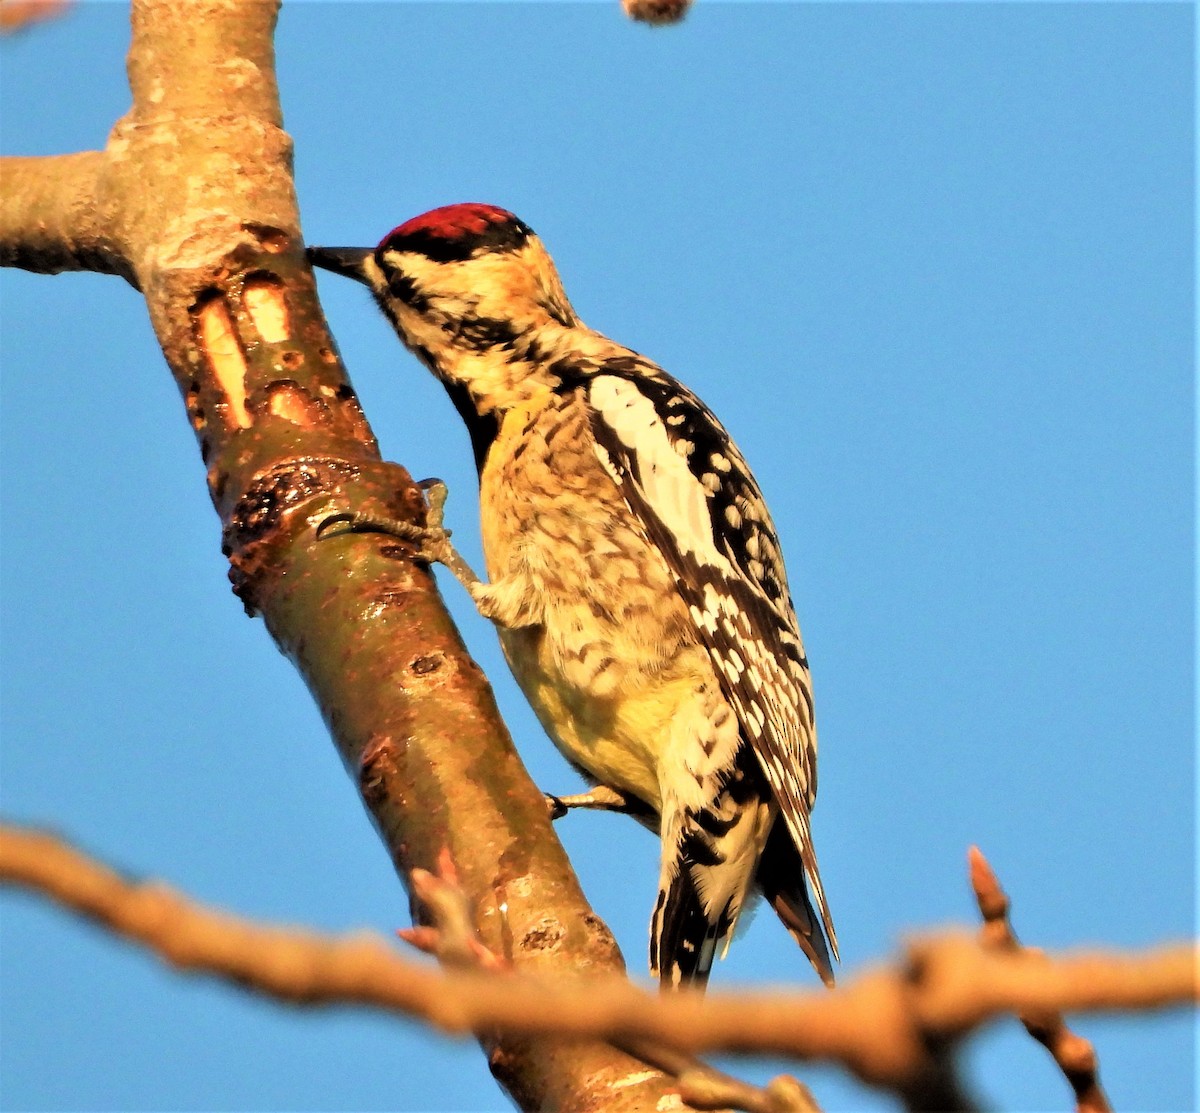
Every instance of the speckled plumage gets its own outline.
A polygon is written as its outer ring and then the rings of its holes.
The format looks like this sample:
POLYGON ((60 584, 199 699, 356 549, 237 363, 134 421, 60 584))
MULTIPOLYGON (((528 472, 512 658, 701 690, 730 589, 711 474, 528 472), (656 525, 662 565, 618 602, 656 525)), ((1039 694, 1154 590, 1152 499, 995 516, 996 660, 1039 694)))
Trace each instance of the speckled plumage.
POLYGON ((482 611, 497 621, 509 664, 542 721, 568 757, 598 781, 635 795, 659 811, 663 791, 657 771, 664 739, 672 732, 727 751, 737 740, 737 726, 721 698, 708 656, 699 645, 684 601, 676 594, 669 568, 629 512, 618 488, 597 461, 583 389, 562 395, 548 391, 507 414, 480 478, 484 549, 490 584, 472 592, 482 611), (663 723, 663 701, 673 709, 672 722, 663 723))
POLYGON ((651 967, 668 983, 705 980, 717 947, 728 942, 752 886, 757 883, 826 982, 837 949, 808 828, 816 787, 816 740, 809 674, 773 526, 756 482, 723 428, 698 399, 654 364, 581 324, 573 312, 547 254, 529 228, 503 210, 475 205, 435 210, 398 227, 373 252, 315 249, 314 261, 367 282, 407 346, 444 382, 470 429, 480 471, 482 532, 488 583, 466 583, 480 611, 495 622, 512 671, 553 741, 592 780, 634 797, 658 818, 663 847, 660 889, 651 927, 651 967))

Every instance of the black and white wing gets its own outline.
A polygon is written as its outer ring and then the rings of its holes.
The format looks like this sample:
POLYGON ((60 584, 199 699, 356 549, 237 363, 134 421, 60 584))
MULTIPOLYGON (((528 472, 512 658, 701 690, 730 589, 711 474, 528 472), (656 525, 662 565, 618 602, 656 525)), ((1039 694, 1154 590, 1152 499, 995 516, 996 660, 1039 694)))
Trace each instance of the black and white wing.
POLYGON ((809 815, 816 793, 816 739, 809 670, 789 592, 778 541, 760 490, 743 457, 717 419, 696 396, 647 360, 623 357, 606 361, 583 379, 598 454, 650 538, 664 556, 746 738, 777 801, 811 887, 834 955, 838 950, 812 844, 809 815))

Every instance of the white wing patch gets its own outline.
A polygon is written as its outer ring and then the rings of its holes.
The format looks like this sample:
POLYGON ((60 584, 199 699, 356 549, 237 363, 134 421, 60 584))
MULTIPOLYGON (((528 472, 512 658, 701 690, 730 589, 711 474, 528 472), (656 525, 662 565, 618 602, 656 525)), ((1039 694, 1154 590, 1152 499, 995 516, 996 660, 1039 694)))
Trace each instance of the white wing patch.
MULTIPOLYGON (((689 468, 686 458, 673 441, 652 402, 630 381, 613 376, 599 375, 591 380, 589 396, 590 403, 639 465, 640 473, 636 478, 646 499, 670 532, 680 552, 702 564, 733 574, 729 562, 717 549, 714 541, 708 504, 708 493, 689 468)), ((606 451, 601 459, 611 473, 615 471, 606 451)))

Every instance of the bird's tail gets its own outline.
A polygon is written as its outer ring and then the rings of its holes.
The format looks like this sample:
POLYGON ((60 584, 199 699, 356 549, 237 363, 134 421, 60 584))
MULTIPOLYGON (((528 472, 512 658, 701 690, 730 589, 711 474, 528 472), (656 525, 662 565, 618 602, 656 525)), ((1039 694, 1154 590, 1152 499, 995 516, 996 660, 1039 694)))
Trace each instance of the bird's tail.
POLYGON ((729 786, 711 808, 695 813, 685 810, 666 815, 663 830, 663 866, 658 896, 651 924, 650 967, 664 987, 691 985, 704 988, 718 947, 731 937, 753 881, 757 861, 771 820, 771 807, 764 802, 754 806, 744 797, 745 785, 738 783, 729 786))

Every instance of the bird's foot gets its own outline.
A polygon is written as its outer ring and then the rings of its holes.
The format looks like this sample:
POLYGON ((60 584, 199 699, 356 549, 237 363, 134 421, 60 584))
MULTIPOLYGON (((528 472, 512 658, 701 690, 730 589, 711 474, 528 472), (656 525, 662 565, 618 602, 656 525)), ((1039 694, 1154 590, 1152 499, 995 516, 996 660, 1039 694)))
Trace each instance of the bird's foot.
POLYGON ((646 818, 653 815, 652 809, 636 797, 605 785, 597 785, 587 792, 561 796, 544 794, 548 811, 552 821, 562 818, 571 809, 603 810, 626 814, 639 818, 646 818))
POLYGON ((426 519, 423 525, 399 519, 356 512, 345 512, 329 515, 318 524, 316 531, 318 541, 350 533, 379 533, 409 542, 415 547, 414 559, 430 564, 443 564, 466 586, 479 583, 478 577, 450 543, 451 531, 444 526, 444 508, 448 493, 447 485, 439 479, 425 479, 416 484, 424 492, 426 503, 426 519))

